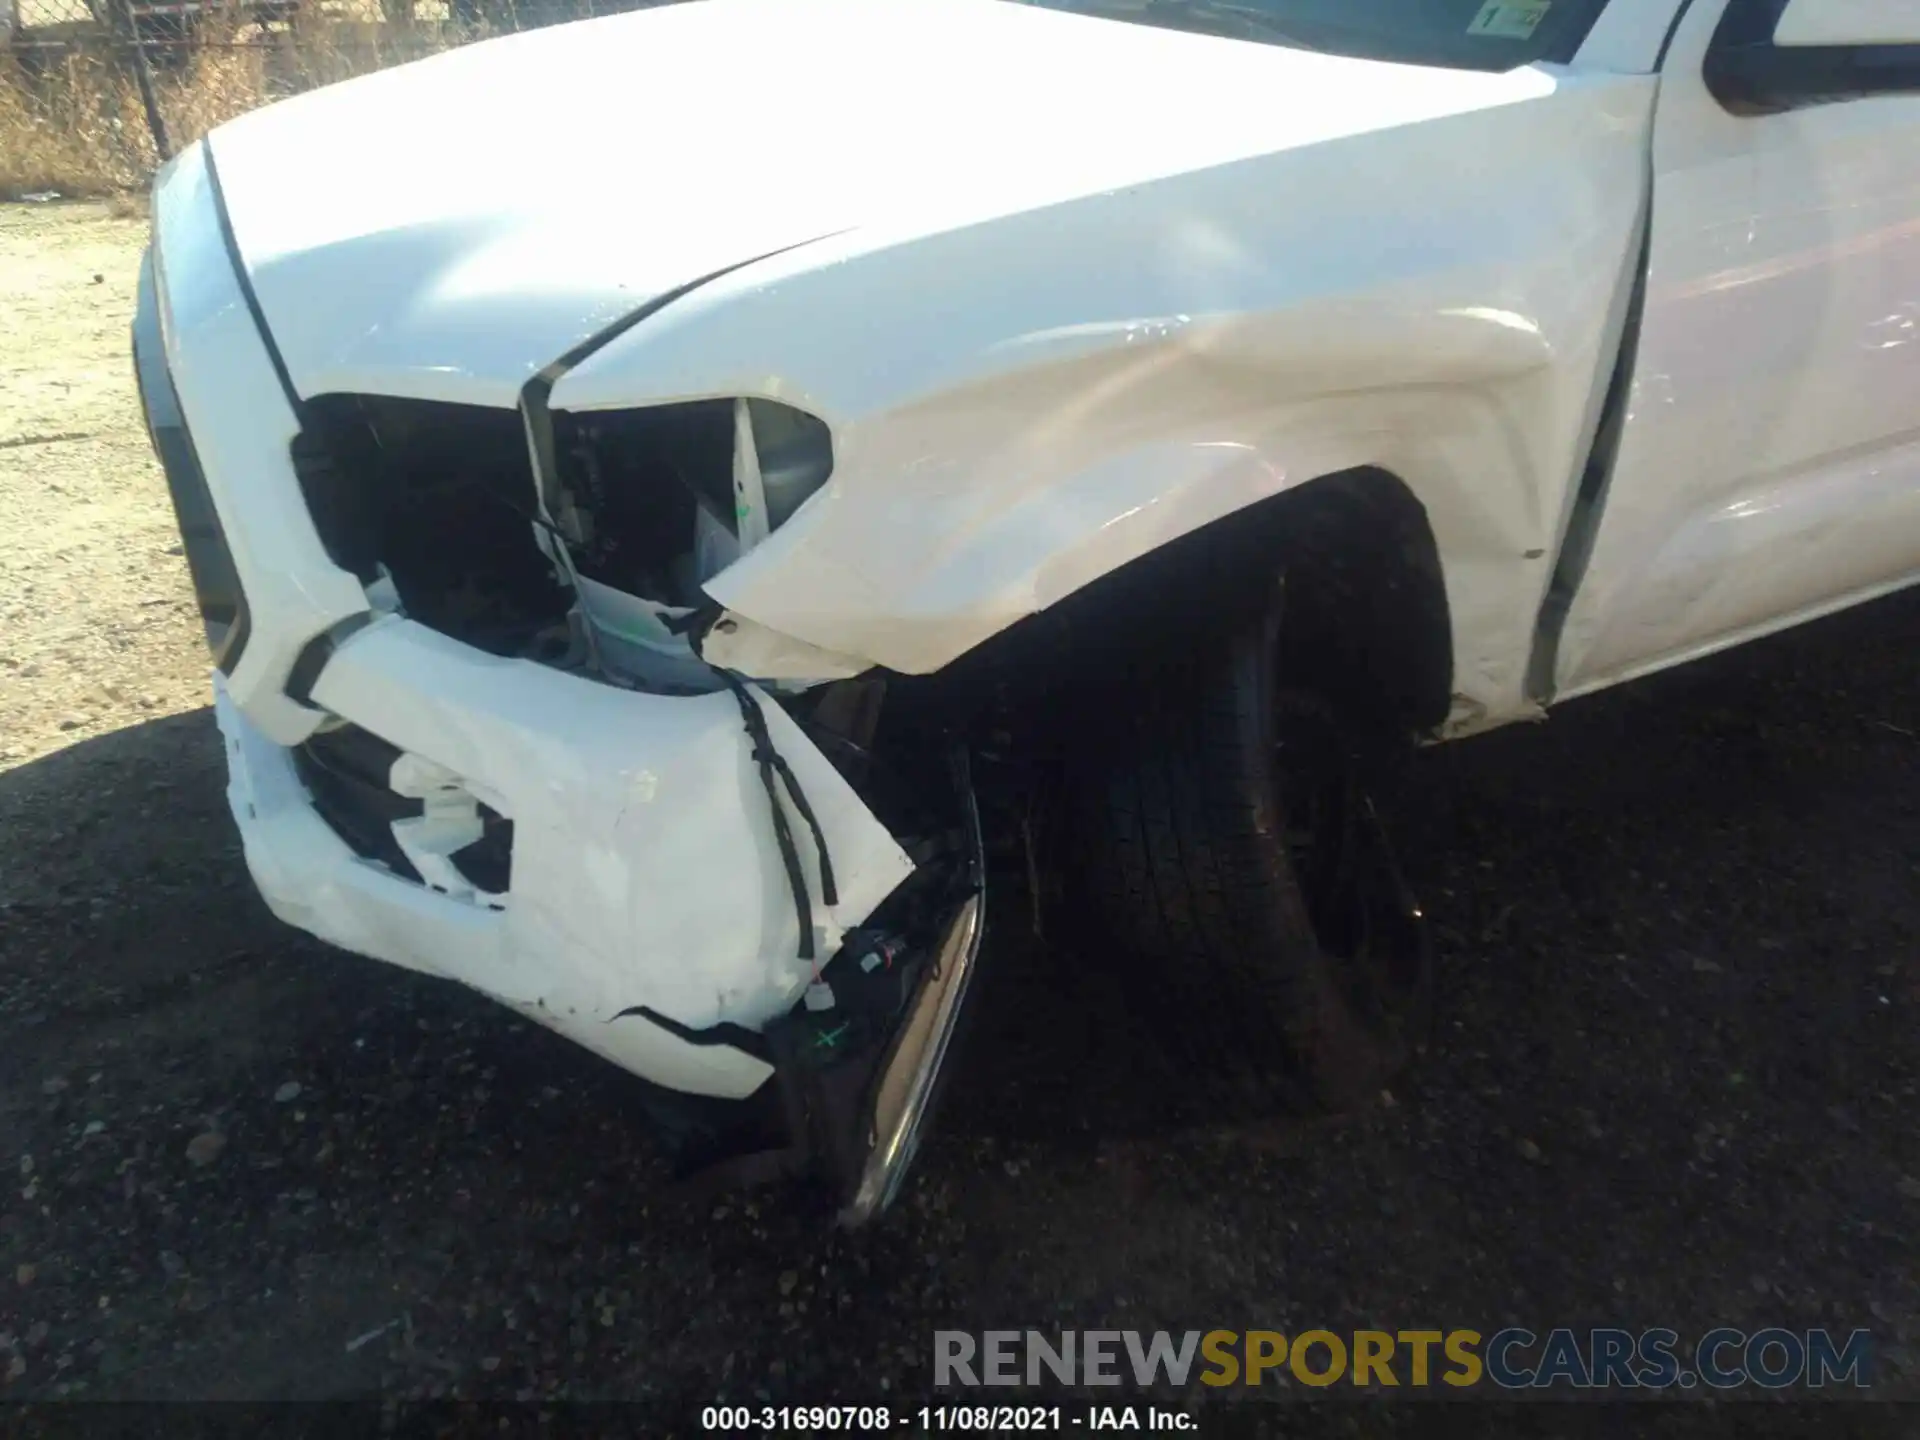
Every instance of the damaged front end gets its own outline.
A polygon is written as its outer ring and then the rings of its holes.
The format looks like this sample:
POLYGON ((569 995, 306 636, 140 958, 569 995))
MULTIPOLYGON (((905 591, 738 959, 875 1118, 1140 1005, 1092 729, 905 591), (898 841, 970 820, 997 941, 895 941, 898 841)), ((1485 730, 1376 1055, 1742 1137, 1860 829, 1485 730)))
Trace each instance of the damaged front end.
POLYGON ((279 370, 236 263, 222 275, 179 232, 207 221, 177 194, 158 205, 157 265, 145 271, 133 340, 144 402, 189 544, 220 559, 223 650, 215 708, 228 749, 231 803, 257 885, 276 914, 344 948, 469 984, 675 1095, 778 1112, 780 1127, 744 1153, 702 1152, 726 1174, 805 1174, 829 1182, 843 1223, 860 1224, 886 1207, 913 1156, 978 958, 984 923, 984 858, 965 742, 891 719, 884 684, 857 662, 808 648, 719 611, 701 587, 789 518, 831 474, 831 435, 816 417, 756 396, 571 416, 544 407, 555 369, 529 383, 519 410, 382 396, 329 394, 236 405, 238 365, 252 378, 279 370), (248 623, 245 655, 228 635, 236 609, 248 623), (350 576, 365 607, 340 603, 350 576), (729 640, 725 665, 706 645, 729 640))
MULTIPOLYGON (((882 730, 886 685, 829 656, 798 677, 752 678, 708 660, 702 651, 715 630, 735 636, 747 622, 719 613, 701 586, 778 527, 825 482, 832 466, 831 438, 819 420, 776 402, 743 398, 582 415, 550 414, 530 399, 519 414, 383 397, 319 396, 291 450, 302 492, 330 556, 364 583, 374 607, 479 650, 651 696, 727 696, 736 708, 775 852, 792 904, 800 997, 756 1030, 735 1020, 701 1031, 647 1003, 622 1007, 610 1021, 646 1020, 697 1046, 722 1039, 770 1064, 779 1122, 777 1143, 748 1153, 700 1152, 718 1176, 805 1175, 828 1181, 847 1224, 870 1219, 890 1202, 911 1159, 979 953, 984 916, 982 839, 964 744, 895 746, 882 730), (899 845, 912 871, 868 914, 866 896, 843 896, 832 842, 791 757, 796 741, 774 735, 767 707, 777 705, 899 845)), ((511 820, 476 798, 435 791, 434 766, 398 752, 386 768, 385 834, 370 835, 365 855, 442 890, 511 895, 511 820)), ((301 749, 304 764, 339 739, 322 733, 301 749)), ((324 815, 327 785, 307 780, 324 815)))

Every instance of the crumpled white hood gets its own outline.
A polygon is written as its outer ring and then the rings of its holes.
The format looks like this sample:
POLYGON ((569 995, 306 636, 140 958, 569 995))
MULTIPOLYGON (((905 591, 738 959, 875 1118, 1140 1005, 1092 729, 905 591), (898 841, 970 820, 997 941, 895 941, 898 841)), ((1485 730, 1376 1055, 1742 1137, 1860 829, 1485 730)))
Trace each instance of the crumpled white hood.
MULTIPOLYGON (((286 101, 220 128, 210 141, 238 248, 297 390, 306 395, 352 390, 508 406, 533 372, 661 293, 786 247, 877 225, 891 238, 943 230, 1271 151, 1506 102, 1538 89, 1537 78, 1385 65, 1049 11, 1003 0, 703 0, 489 42, 286 101)), ((858 325, 858 316, 834 315, 822 325, 858 325)))

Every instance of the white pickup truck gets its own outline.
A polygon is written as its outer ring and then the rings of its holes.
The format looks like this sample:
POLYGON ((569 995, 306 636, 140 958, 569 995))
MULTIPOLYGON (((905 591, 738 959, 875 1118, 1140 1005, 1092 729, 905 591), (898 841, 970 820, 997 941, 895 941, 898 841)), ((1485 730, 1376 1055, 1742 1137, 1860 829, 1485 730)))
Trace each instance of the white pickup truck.
POLYGON ((1038 861, 1044 807, 1090 948, 1209 1063, 1314 1105, 1358 1104, 1404 1061, 1433 983, 1419 913, 1397 882, 1366 778, 1391 747, 1482 730, 1920 580, 1920 0, 707 0, 493 41, 283 102, 219 128, 160 175, 134 345, 150 429, 173 492, 215 658, 214 691, 249 868, 276 914, 347 949, 471 985, 634 1072, 736 1168, 813 1173, 854 1223, 885 1207, 912 1156, 981 951, 992 846, 1038 861))

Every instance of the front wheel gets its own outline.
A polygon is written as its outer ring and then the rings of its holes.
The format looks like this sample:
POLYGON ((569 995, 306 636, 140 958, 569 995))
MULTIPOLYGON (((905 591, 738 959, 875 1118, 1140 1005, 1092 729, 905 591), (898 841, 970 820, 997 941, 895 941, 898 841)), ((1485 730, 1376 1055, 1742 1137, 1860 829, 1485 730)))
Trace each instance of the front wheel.
POLYGON ((1431 988, 1431 951, 1423 919, 1399 876, 1346 727, 1326 700, 1281 675, 1281 591, 1277 585, 1269 603, 1208 652, 1156 670, 1107 713, 1099 743, 1073 765, 1078 884, 1122 965, 1125 984, 1198 1077, 1222 1083, 1201 1088, 1260 1100, 1271 1093, 1304 1109, 1348 1110, 1378 1094, 1423 1040, 1431 988))

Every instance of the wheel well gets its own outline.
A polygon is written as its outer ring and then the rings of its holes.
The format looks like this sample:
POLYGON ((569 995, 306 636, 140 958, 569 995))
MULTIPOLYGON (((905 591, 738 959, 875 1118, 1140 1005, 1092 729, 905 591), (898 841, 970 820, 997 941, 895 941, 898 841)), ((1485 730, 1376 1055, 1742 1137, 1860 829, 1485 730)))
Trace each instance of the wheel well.
POLYGON ((1331 476, 1276 499, 1282 561, 1287 577, 1286 622, 1282 631, 1293 673, 1307 677, 1355 717, 1374 717, 1408 734, 1431 731, 1445 722, 1451 703, 1453 662, 1450 614, 1438 548, 1423 505, 1396 475, 1372 468, 1331 476))
POLYGON ((1053 695, 1063 689, 1137 682, 1159 663, 1192 654, 1196 634, 1213 634, 1240 621, 1284 574, 1283 669, 1328 696, 1353 723, 1414 735, 1437 728, 1449 712, 1453 664, 1448 604, 1437 546, 1423 506, 1401 479, 1382 468, 1362 468, 1324 476, 1221 518, 1099 578, 1049 608, 992 637, 928 680, 948 704, 968 705, 964 697, 1053 695))

